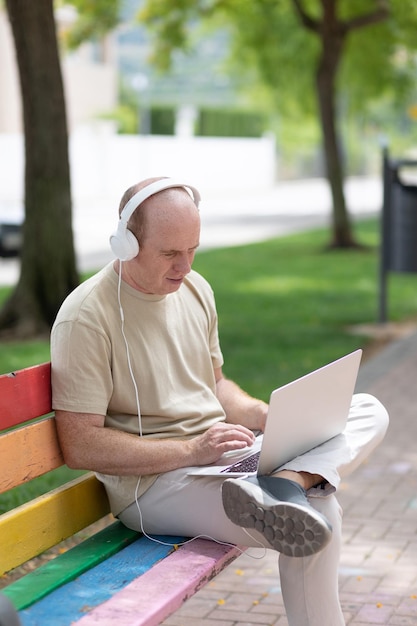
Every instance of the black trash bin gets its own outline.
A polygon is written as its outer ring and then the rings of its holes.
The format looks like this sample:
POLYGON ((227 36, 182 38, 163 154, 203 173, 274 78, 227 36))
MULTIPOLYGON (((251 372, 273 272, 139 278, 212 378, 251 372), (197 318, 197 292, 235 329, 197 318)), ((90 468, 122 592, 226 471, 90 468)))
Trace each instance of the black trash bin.
POLYGON ((417 272, 417 186, 403 183, 400 178, 398 170, 397 169, 392 183, 391 200, 392 205, 390 219, 391 224, 390 243, 390 256, 388 269, 398 272, 417 272))
POLYGON ((386 279, 388 271, 417 273, 417 185, 407 183, 400 173, 406 168, 414 170, 417 181, 417 161, 411 160, 390 160, 387 149, 383 152, 383 200, 382 223, 382 235, 380 269, 380 288, 379 321, 386 322, 386 279))

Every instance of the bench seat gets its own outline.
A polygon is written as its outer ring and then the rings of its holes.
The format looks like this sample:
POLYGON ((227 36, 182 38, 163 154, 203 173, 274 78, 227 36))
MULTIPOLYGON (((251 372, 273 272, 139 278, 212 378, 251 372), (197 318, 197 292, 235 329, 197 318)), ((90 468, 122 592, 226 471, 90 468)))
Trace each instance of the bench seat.
MULTIPOLYGON (((239 548, 228 548, 207 540, 197 539, 177 549, 153 542, 145 537, 141 537, 120 551, 65 585, 58 588, 43 599, 20 613, 23 626, 69 626, 75 624, 82 626, 116 626, 145 626, 158 624, 182 605, 185 600, 190 597, 240 554, 239 548)), ((179 542, 184 538, 158 537, 162 542, 179 542)))
MULTIPOLYGON (((125 527, 111 516, 105 489, 92 473, 86 473, 0 516, 0 576, 53 548, 54 556, 0 591, 12 604, 23 626, 69 626, 75 624, 82 626, 157 626, 187 599, 242 553, 242 549, 198 538, 190 541, 182 537, 156 537, 158 543, 125 527), (62 542, 82 531, 88 534, 98 521, 101 529, 85 539, 77 538, 77 545, 67 550, 62 542)), ((46 363, 5 375, 0 375, 0 494, 64 465, 61 452, 51 405, 50 364, 46 363)), ((10 612, 0 607, 0 626, 11 626, 10 612)))

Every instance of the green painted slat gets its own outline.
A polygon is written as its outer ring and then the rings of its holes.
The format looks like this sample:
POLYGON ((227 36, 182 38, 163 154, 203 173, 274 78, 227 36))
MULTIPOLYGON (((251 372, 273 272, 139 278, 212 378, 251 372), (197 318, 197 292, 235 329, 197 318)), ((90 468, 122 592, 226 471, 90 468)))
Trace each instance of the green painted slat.
POLYGON ((24 609, 64 584, 74 579, 84 572, 90 569, 133 542, 142 535, 127 528, 120 522, 116 522, 110 526, 100 531, 80 544, 41 566, 3 589, 2 592, 10 598, 17 610, 24 609))

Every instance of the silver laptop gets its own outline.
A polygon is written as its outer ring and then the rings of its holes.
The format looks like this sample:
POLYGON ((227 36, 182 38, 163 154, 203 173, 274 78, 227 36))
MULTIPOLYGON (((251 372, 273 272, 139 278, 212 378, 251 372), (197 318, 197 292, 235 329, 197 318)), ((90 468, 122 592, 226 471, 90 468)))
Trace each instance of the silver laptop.
POLYGON ((224 454, 216 464, 190 468, 189 475, 232 477, 269 474, 289 461, 334 437, 344 430, 347 420, 361 360, 362 350, 358 350, 273 391, 271 395, 264 434, 257 437, 256 442, 249 448, 224 454))

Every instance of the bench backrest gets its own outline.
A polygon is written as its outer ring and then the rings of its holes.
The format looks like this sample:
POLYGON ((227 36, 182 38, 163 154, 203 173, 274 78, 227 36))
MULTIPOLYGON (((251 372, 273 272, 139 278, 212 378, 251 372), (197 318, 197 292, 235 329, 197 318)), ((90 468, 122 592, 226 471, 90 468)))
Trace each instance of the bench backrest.
MULTIPOLYGON (((51 400, 50 362, 0 376, 0 494, 64 465, 57 435, 51 400)), ((103 485, 90 473, 0 516, 0 575, 36 556, 109 513, 109 506, 103 485)))

